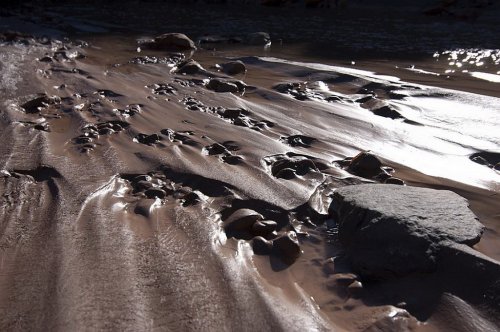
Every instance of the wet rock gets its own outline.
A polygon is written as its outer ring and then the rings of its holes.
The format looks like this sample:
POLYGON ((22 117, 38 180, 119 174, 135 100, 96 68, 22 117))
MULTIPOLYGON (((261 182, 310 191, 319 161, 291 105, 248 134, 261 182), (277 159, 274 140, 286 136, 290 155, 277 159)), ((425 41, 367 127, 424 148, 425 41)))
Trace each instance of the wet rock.
POLYGON ((286 156, 276 158, 277 160, 272 163, 271 167, 271 171, 272 175, 278 178, 291 179, 298 175, 304 176, 311 171, 318 171, 316 164, 311 160, 303 156, 297 156, 284 157, 286 156))
POLYGON ((371 111, 376 115, 392 119, 404 119, 404 117, 397 111, 391 107, 387 105, 371 111))
POLYGON ((233 61, 219 65, 223 72, 229 75, 234 75, 241 74, 246 72, 246 67, 245 65, 242 61, 238 60, 237 61, 233 61))
POLYGON ((379 174, 382 170, 381 169, 382 163, 371 151, 365 151, 367 152, 362 152, 355 156, 351 161, 347 169, 349 172, 362 177, 370 178, 375 176, 379 174))
POLYGON ((195 205, 201 201, 199 195, 194 192, 190 192, 184 196, 182 205, 185 207, 195 205))
POLYGON ((278 225, 275 221, 267 220, 261 220, 263 221, 258 221, 254 223, 251 230, 252 234, 256 235, 257 236, 266 236, 276 230, 278 225))
POLYGON ((160 142, 161 138, 158 134, 153 134, 149 135, 143 134, 139 134, 136 136, 136 140, 140 143, 148 145, 152 145, 160 142))
POLYGON ((151 199, 156 198, 162 199, 166 197, 166 193, 164 190, 157 188, 151 188, 147 190, 144 193, 146 196, 147 197, 151 199))
POLYGON ((50 106, 48 105, 52 105, 60 103, 60 98, 56 96, 50 97, 48 95, 44 94, 40 94, 35 98, 30 100, 19 106, 24 109, 26 113, 31 114, 38 113, 44 108, 50 106))
POLYGON ((300 255, 301 253, 300 246, 297 239, 295 232, 288 232, 283 235, 273 240, 273 253, 281 259, 285 263, 289 265, 293 264, 300 255))
POLYGON ((204 152, 209 155, 216 155, 225 153, 229 153, 228 152, 227 148, 223 145, 218 143, 214 143, 214 144, 204 147, 204 152))
POLYGON ((295 170, 291 168, 283 168, 276 173, 276 178, 279 178, 289 180, 294 179, 296 176, 295 170))
POLYGON ((245 36, 245 43, 252 45, 266 45, 272 42, 269 34, 265 32, 254 32, 256 33, 251 33, 245 36))
POLYGON ((436 266, 436 258, 442 249, 454 243, 472 245, 478 242, 483 232, 483 227, 472 212, 468 209, 468 204, 465 199, 450 191, 385 184, 364 184, 339 188, 334 193, 330 211, 338 226, 339 239, 345 248, 354 270, 364 276, 376 278, 383 278, 417 272, 426 272, 434 270, 436 266))
POLYGON ((194 75, 204 73, 206 73, 205 69, 197 62, 193 60, 188 61, 180 64, 177 69, 176 72, 180 74, 194 75))
POLYGON ((255 222, 263 219, 263 216, 257 212, 249 209, 239 209, 229 216, 224 222, 224 228, 229 238, 232 236, 238 238, 251 238, 249 232, 255 222))
POLYGON ((263 238, 264 237, 256 236, 252 241, 252 246, 253 250, 256 255, 268 255, 271 253, 273 244, 269 241, 263 238))
POLYGON ((151 42, 146 44, 147 47, 160 50, 171 51, 187 51, 196 49, 194 42, 184 34, 180 33, 167 33, 157 37, 151 42))
POLYGON ((207 89, 222 93, 226 92, 237 93, 239 90, 238 86, 235 83, 227 81, 220 79, 211 79, 206 86, 207 89))
POLYGON ((141 191, 145 191, 149 189, 153 188, 153 184, 150 182, 145 180, 141 180, 134 184, 135 190, 139 192, 141 191))
POLYGON ((311 144, 317 140, 314 138, 302 135, 293 135, 291 136, 285 137, 281 137, 280 140, 281 141, 293 147, 310 147, 311 144))
POLYGON ((239 156, 228 154, 225 155, 221 157, 221 159, 223 162, 231 165, 235 165, 240 164, 243 160, 244 159, 239 156))
POLYGON ((34 129, 43 131, 50 132, 50 128, 48 124, 46 123, 42 123, 40 124, 36 124, 34 127, 34 129))

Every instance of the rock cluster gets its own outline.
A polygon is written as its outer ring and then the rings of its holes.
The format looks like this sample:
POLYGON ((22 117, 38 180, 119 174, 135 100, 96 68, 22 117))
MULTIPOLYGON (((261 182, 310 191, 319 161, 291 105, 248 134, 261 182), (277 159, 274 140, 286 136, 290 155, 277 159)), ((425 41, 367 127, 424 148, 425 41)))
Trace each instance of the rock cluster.
POLYGON ((294 263, 301 253, 300 246, 295 232, 290 231, 277 233, 279 227, 278 223, 272 220, 266 220, 262 214, 250 209, 243 208, 235 211, 224 221, 224 228, 228 237, 234 237, 239 239, 252 240, 252 246, 255 254, 262 255, 271 255, 277 257, 285 264, 290 265, 294 263))

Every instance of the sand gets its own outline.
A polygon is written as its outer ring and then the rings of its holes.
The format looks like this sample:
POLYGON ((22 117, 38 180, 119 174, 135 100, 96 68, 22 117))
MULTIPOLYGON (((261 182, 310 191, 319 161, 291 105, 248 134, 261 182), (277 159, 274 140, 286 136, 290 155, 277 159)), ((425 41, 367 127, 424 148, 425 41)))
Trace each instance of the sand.
POLYGON ((192 56, 205 70, 191 75, 176 73, 181 59, 192 54, 172 54, 156 50, 138 49, 137 40, 146 35, 122 28, 112 35, 113 26, 103 26, 104 34, 96 36, 87 29, 62 42, 58 38, 0 45, 0 171, 0 330, 197 330, 216 331, 393 330, 494 330, 498 323, 480 303, 469 303, 434 286, 434 276, 389 282, 381 286, 364 282, 338 259, 342 252, 327 212, 335 187, 382 180, 350 174, 342 161, 369 149, 383 162, 391 176, 409 185, 449 189, 467 198, 486 230, 476 249, 495 260, 500 260, 498 237, 500 230, 500 175, 487 151, 499 153, 497 85, 458 73, 453 79, 399 68, 410 68, 411 62, 429 72, 449 69, 429 58, 418 62, 401 58, 398 67, 376 60, 361 60, 360 64, 304 55, 302 46, 232 46, 200 47, 192 56), (263 232, 269 239, 292 232, 300 245, 301 255, 290 265, 274 255, 256 255, 247 232, 232 238, 225 228, 227 218, 238 209, 251 209, 263 219, 276 222, 276 233, 263 232), (246 65, 246 72, 230 77, 214 66, 238 59, 246 65), (205 87, 212 77, 236 83, 234 92, 217 92, 205 87), (485 157, 489 165, 470 160, 476 152, 485 157), (394 303, 394 296, 379 297, 401 291, 403 299, 394 303), (394 117, 376 111, 387 106, 394 117))

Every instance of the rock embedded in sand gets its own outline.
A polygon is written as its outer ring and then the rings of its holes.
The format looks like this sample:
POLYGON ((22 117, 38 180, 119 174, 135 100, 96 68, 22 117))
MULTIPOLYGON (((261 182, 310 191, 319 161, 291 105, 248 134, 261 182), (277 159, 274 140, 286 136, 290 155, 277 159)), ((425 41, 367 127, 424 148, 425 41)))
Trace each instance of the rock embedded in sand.
POLYGON ((252 241, 252 246, 253 250, 256 255, 267 255, 271 253, 273 244, 269 241, 263 238, 264 237, 256 236, 252 241))
POLYGON ((242 61, 238 60, 236 61, 230 61, 230 62, 219 65, 223 72, 229 75, 235 75, 245 73, 247 70, 245 65, 242 61))
POLYGON ((151 42, 145 45, 148 47, 160 50, 171 51, 187 51, 196 49, 195 43, 188 37, 184 34, 180 33, 167 33, 157 37, 151 42))
POLYGON ((450 191, 385 184, 365 184, 339 188, 334 193, 330 211, 338 225, 339 240, 344 246, 355 271, 365 276, 379 278, 398 275, 403 275, 413 272, 431 272, 436 266, 436 259, 441 249, 455 243, 472 245, 478 242, 483 232, 483 226, 469 209, 466 199, 450 191))
POLYGON ((349 172, 362 177, 370 178, 376 176, 381 172, 382 163, 371 151, 365 151, 367 152, 362 152, 355 156, 351 161, 347 169, 349 172))
POLYGON ((254 223, 260 220, 264 219, 262 215, 257 212, 250 209, 239 209, 232 213, 224 222, 224 228, 229 237, 233 236, 239 238, 249 238, 248 234, 254 223))
POLYGON ((177 68, 176 72, 180 74, 194 75, 204 73, 206 72, 204 68, 197 62, 193 60, 189 60, 189 61, 181 63, 181 64, 177 66, 177 68))
POLYGON ((394 120, 395 119, 404 119, 404 117, 397 111, 391 107, 387 105, 376 109, 372 110, 372 113, 379 116, 389 118, 394 120))
POLYGON ((212 90, 216 92, 222 93, 229 92, 233 93, 237 93, 239 90, 238 86, 235 83, 227 81, 220 79, 212 79, 207 83, 206 87, 207 89, 212 90))
POLYGON ((301 254, 301 251, 296 234, 290 231, 284 234, 277 238, 273 242, 273 250, 274 254, 280 258, 283 262, 289 265, 293 264, 301 254))
POLYGON ((162 199, 165 198, 166 194, 167 193, 163 190, 158 188, 151 188, 147 190, 144 193, 146 196, 147 197, 151 199, 156 198, 162 199))
POLYGON ((254 223, 251 229, 252 234, 256 235, 257 236, 266 236, 276 230, 278 225, 275 221, 267 220, 261 220, 263 221, 258 221, 254 223))

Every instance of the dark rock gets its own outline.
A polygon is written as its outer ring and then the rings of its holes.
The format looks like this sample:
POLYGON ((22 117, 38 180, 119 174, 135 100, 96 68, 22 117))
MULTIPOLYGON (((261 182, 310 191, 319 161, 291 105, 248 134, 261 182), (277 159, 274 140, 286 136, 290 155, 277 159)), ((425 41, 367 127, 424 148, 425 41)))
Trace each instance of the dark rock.
POLYGON ((224 228, 228 236, 229 237, 233 236, 239 238, 252 238, 249 236, 249 232, 255 222, 263 219, 263 216, 257 212, 249 209, 239 209, 232 213, 224 222, 224 228))
POLYGON ((454 243, 472 245, 478 242, 483 232, 483 227, 469 208, 466 200, 453 192, 395 185, 365 184, 339 188, 334 193, 330 210, 338 225, 339 240, 345 247, 355 271, 365 276, 379 278, 397 275, 403 275, 413 272, 427 272, 435 269, 436 258, 442 248, 454 243))
POLYGON ((164 190, 157 188, 151 188, 147 190, 146 190, 144 194, 147 195, 145 196, 151 199, 156 198, 158 198, 162 199, 166 196, 166 192, 164 190))
POLYGON ((276 173, 276 178, 280 178, 288 180, 294 179, 296 176, 294 169, 290 168, 283 168, 276 173))
POLYGON ((376 115, 392 119, 402 119, 404 118, 399 112, 395 110, 391 107, 386 105, 380 108, 371 111, 376 115))
POLYGON ((305 147, 310 147, 311 144, 317 140, 314 138, 302 135, 293 135, 291 136, 285 137, 281 137, 280 140, 281 141, 293 147, 298 147, 296 146, 305 147))
POLYGON ((48 124, 46 123, 42 123, 40 124, 36 124, 34 127, 34 129, 48 132, 50 131, 50 128, 48 124))
POLYGON ((227 81, 220 79, 211 79, 207 85, 206 86, 207 89, 222 93, 226 92, 237 93, 239 90, 238 86, 235 83, 227 81))
POLYGON ((256 33, 251 33, 245 36, 245 43, 252 45, 265 45, 270 43, 271 39, 269 34, 265 32, 254 32, 256 33))
POLYGON ((244 159, 239 156, 231 155, 232 154, 227 154, 223 156, 222 155, 221 160, 224 162, 231 165, 235 165, 240 164, 243 160, 244 159))
POLYGON ((204 152, 205 150, 208 155, 216 155, 225 153, 229 153, 226 147, 221 144, 217 143, 214 143, 214 144, 204 147, 204 152))
POLYGON ((54 97, 50 97, 45 94, 39 94, 37 97, 24 103, 24 104, 20 105, 25 111, 27 113, 31 114, 40 112, 42 108, 59 103, 60 103, 60 98, 55 96, 54 97))
POLYGON ((388 184, 403 185, 405 184, 404 181, 398 178, 394 177, 390 177, 386 179, 384 183, 388 184))
POLYGON ((101 128, 103 129, 99 129, 98 134, 101 135, 110 135, 114 133, 114 130, 110 128, 101 128))
POLYGON ((288 232, 283 235, 273 240, 273 250, 274 254, 280 258, 283 262, 289 265, 293 264, 300 255, 301 253, 300 246, 297 239, 295 232, 288 232))
POLYGON ((150 145, 158 143, 161 139, 161 137, 157 134, 145 135, 147 134, 138 134, 136 137, 137 141, 143 144, 150 145))
POLYGON ((362 177, 370 178, 375 176, 379 174, 382 170, 381 169, 382 163, 371 151, 365 151, 367 152, 362 152, 355 156, 351 161, 347 169, 349 172, 362 177))
POLYGON ((259 236, 255 237, 252 241, 252 246, 253 250, 256 255, 268 255, 271 253, 272 249, 272 243, 269 241, 259 236))
POLYGON ((204 68, 197 62, 193 60, 189 60, 189 61, 183 63, 179 65, 176 71, 177 73, 190 75, 194 75, 206 72, 204 68))
POLYGON ((223 72, 229 75, 235 75, 243 73, 247 72, 246 71, 246 67, 245 65, 242 61, 238 60, 237 61, 233 61, 219 65, 221 67, 223 72))
POLYGON ((157 37, 150 43, 146 44, 146 46, 152 48, 160 50, 171 51, 187 51, 196 49, 194 42, 184 34, 180 33, 167 33, 157 37))
POLYGON ((201 201, 199 195, 194 192, 190 192, 184 196, 182 205, 185 207, 195 205, 201 201))
POLYGON ((254 223, 251 230, 252 234, 256 235, 257 236, 265 236, 271 233, 276 230, 278 225, 275 221, 267 220, 261 220, 263 221, 258 221, 254 223))
POLYGON ((495 170, 500 171, 500 162, 498 163, 494 166, 494 168, 495 170))
POLYGON ((138 191, 144 191, 153 188, 153 184, 151 182, 143 180, 139 181, 135 184, 135 189, 138 191))

